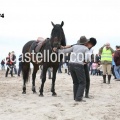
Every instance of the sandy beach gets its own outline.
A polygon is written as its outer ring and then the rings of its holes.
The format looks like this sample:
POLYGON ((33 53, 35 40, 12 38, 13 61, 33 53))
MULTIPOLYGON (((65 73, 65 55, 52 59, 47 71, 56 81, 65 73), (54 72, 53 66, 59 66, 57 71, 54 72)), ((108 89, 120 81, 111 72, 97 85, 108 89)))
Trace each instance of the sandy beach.
POLYGON ((120 118, 120 82, 118 81, 113 80, 113 76, 110 84, 103 84, 102 81, 102 77, 100 76, 91 76, 91 78, 90 99, 84 98, 87 102, 76 102, 73 100, 72 85, 72 81, 71 76, 64 73, 62 74, 57 74, 56 87, 57 97, 52 97, 52 93, 50 91, 51 86, 51 82, 52 81, 47 78, 44 89, 44 97, 39 97, 39 89, 41 81, 39 78, 40 74, 39 72, 37 73, 36 86, 37 94, 33 94, 31 90, 31 79, 30 81, 27 85, 27 94, 25 95, 22 94, 22 78, 16 76, 11 78, 10 75, 6 78, 4 77, 5 75, 5 71, 0 71, 0 120, 119 120, 120 118))

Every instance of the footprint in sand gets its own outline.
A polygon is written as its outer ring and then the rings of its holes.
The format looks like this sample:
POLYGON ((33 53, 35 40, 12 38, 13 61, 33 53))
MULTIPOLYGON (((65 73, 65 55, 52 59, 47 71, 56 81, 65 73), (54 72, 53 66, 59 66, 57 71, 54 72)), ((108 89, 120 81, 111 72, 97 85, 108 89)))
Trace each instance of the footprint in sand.
POLYGON ((57 116, 51 113, 47 114, 43 114, 50 120, 51 120, 55 119, 56 120, 56 117, 57 116))
POLYGON ((55 106, 62 112, 65 111, 63 105, 60 104, 62 103, 57 103, 59 104, 52 104, 55 106))
POLYGON ((16 97, 19 96, 17 95, 19 94, 15 94, 11 96, 16 97))
POLYGON ((71 106, 73 107, 77 107, 75 106, 79 105, 79 103, 75 103, 71 106))
POLYGON ((59 104, 53 104, 53 106, 60 107, 64 107, 60 104, 62 103, 57 103, 59 104))
POLYGON ((66 120, 76 120, 72 118, 70 119, 63 119, 66 120))

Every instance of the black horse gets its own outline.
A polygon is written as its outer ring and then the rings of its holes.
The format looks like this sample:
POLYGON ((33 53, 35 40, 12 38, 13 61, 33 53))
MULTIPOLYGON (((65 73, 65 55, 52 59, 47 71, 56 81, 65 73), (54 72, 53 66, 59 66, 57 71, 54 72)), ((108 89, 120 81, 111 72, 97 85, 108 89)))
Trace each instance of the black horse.
POLYGON ((42 81, 40 89, 40 96, 44 96, 43 95, 44 84, 46 80, 46 73, 48 68, 51 67, 53 68, 53 73, 52 82, 51 91, 53 96, 55 96, 57 95, 55 91, 55 87, 56 73, 58 69, 59 65, 59 63, 62 59, 63 56, 61 54, 60 59, 60 61, 59 62, 57 57, 57 59, 58 60, 54 61, 56 56, 58 57, 58 54, 53 51, 53 48, 57 47, 56 48, 58 49, 62 46, 60 45, 65 46, 66 44, 66 42, 64 32, 62 28, 64 24, 63 20, 61 23, 62 24, 57 24, 55 25, 52 21, 53 28, 51 33, 51 37, 50 38, 45 40, 43 45, 42 46, 39 50, 34 56, 34 58, 37 54, 38 53, 42 53, 42 58, 39 58, 43 61, 38 63, 37 60, 33 60, 31 56, 31 49, 30 51, 31 47, 33 51, 34 48, 33 47, 36 42, 35 40, 27 42, 24 46, 22 51, 23 55, 23 60, 24 62, 22 64, 23 83, 23 94, 26 94, 26 83, 27 83, 29 78, 30 62, 33 64, 32 82, 32 89, 33 93, 36 93, 35 84, 36 74, 39 69, 39 65, 43 65, 43 74, 42 81), (29 63, 28 60, 26 63, 26 59, 27 61, 29 57, 30 59, 29 63), (47 61, 43 59, 46 58, 47 60, 47 61), (27 55, 24 54, 28 53, 27 54, 27 55), (51 56, 52 53, 52 58, 51 56), (53 61, 50 60, 52 59, 53 61))

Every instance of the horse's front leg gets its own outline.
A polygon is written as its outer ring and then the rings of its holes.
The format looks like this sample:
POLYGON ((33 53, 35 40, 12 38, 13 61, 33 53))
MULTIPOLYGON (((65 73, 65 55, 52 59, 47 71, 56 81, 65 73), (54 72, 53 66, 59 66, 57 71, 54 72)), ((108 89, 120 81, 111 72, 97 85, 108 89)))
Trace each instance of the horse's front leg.
POLYGON ((32 89, 33 93, 36 93, 35 82, 37 72, 39 69, 39 65, 34 65, 34 67, 32 75, 32 89))
POLYGON ((43 97, 44 96, 43 93, 44 84, 46 80, 46 74, 48 67, 47 67, 43 65, 43 71, 42 69, 43 74, 42 72, 42 78, 41 83, 42 81, 41 85, 39 93, 40 91, 40 95, 38 95, 43 97))
POLYGON ((57 67, 53 68, 53 73, 52 84, 51 88, 52 96, 57 96, 56 92, 55 91, 55 83, 56 77, 57 67))

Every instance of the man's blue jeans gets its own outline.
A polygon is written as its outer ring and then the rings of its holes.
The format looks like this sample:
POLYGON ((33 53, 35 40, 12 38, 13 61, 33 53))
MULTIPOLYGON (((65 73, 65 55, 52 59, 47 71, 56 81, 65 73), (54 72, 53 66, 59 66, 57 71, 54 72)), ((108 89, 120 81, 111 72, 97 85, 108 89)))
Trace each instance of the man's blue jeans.
POLYGON ((119 66, 115 66, 114 73, 115 71, 115 75, 117 79, 120 79, 120 64, 119 66))

